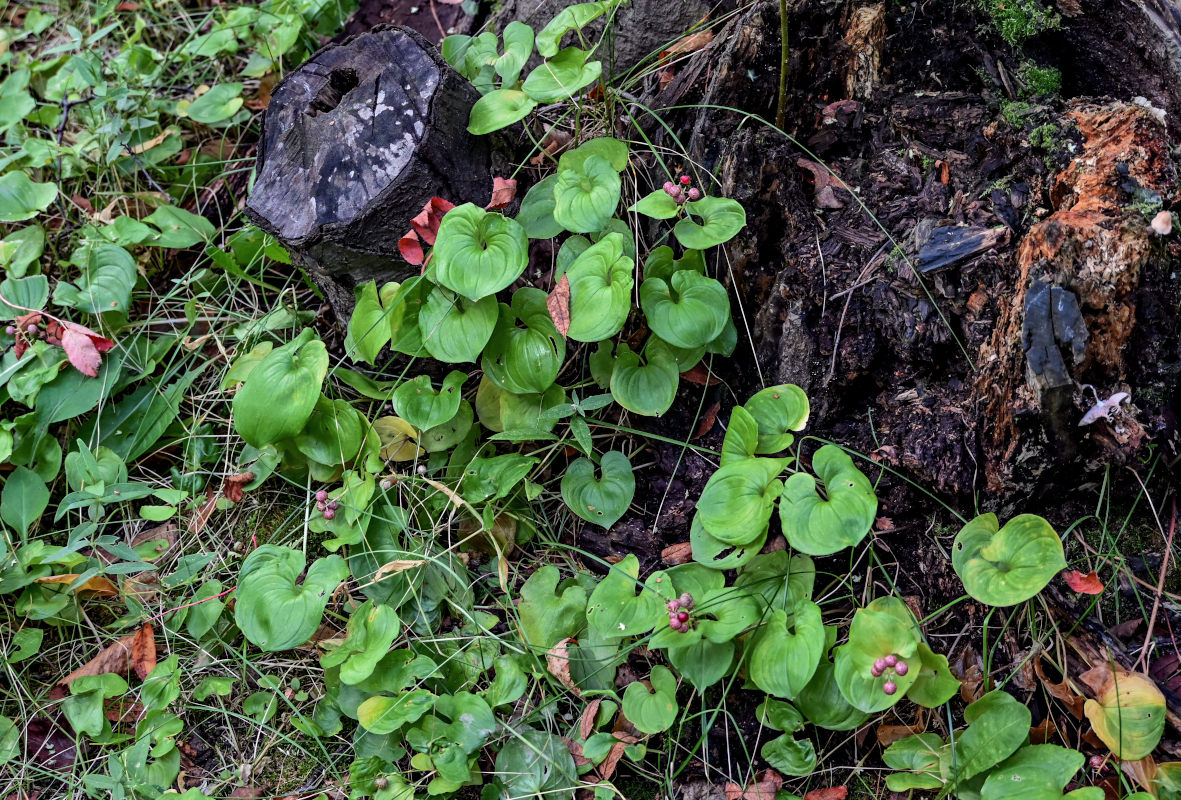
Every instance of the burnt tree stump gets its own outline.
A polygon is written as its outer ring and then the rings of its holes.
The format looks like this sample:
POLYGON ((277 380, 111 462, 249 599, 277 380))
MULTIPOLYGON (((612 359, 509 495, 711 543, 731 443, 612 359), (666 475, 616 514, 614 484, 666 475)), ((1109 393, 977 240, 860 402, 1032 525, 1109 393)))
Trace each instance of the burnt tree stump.
POLYGON ((382 26, 322 50, 277 85, 264 118, 255 187, 245 208, 250 219, 288 248, 296 264, 308 271, 340 317, 346 320, 354 304, 354 287, 371 279, 400 280, 418 272, 400 257, 396 243, 431 196, 484 205, 490 200, 493 173, 507 163, 501 139, 471 136, 466 130, 470 109, 479 96, 469 82, 447 65, 435 48, 414 31, 402 27, 382 26))

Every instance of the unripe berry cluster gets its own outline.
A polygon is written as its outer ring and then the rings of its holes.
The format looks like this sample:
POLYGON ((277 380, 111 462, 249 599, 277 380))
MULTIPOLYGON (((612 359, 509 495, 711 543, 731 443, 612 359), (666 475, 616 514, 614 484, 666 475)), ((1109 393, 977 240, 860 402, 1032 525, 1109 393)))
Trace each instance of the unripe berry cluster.
POLYGON ((694 601, 691 595, 686 592, 678 598, 668 601, 667 606, 669 617, 669 625, 674 630, 683 633, 689 630, 690 612, 694 606, 694 601))
POLYGON ((688 200, 696 200, 701 197, 701 193, 699 189, 695 188, 687 188, 692 179, 687 175, 682 175, 678 177, 679 184, 668 180, 662 187, 665 192, 679 204, 683 204, 688 200))
MULTIPOLYGON (((883 658, 878 658, 874 663, 871 669, 871 673, 874 678, 880 677, 888 670, 893 670, 898 677, 904 676, 910 671, 907 663, 894 654, 890 654, 883 658)), ((887 680, 882 687, 884 694, 893 695, 897 692, 897 684, 892 680, 887 680)))
POLYGON ((316 506, 317 510, 321 512, 325 520, 332 520, 339 506, 337 501, 328 499, 329 496, 326 490, 321 489, 315 493, 316 506))

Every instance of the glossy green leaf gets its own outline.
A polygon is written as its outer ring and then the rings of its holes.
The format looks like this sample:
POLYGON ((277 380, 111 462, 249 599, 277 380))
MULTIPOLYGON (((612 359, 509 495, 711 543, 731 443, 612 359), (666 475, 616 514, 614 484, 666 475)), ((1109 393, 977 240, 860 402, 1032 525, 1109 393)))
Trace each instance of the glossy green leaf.
POLYGON ((198 97, 183 110, 187 116, 197 122, 204 124, 212 124, 224 121, 230 118, 243 106, 244 102, 242 95, 243 83, 229 83, 216 85, 198 97))
POLYGON ((295 436, 303 430, 320 396, 320 390, 328 368, 329 358, 325 347, 310 328, 293 341, 270 352, 254 368, 232 400, 235 430, 250 444, 258 448, 295 436), (283 402, 276 403, 275 398, 282 398, 283 402))
POLYGON ((629 554, 617 564, 612 565, 608 574, 594 589, 588 601, 587 618, 592 632, 605 639, 613 639, 643 635, 652 629, 662 617, 663 599, 652 587, 638 582, 639 562, 635 554, 629 554))
POLYGON ((1057 787, 1049 774, 1036 768, 1011 769, 1000 767, 989 773, 980 791, 980 800, 1059 800, 1062 796, 1062 787, 1057 787))
POLYGON ((355 290, 355 305, 348 324, 345 346, 346 350, 351 357, 372 365, 383 347, 390 342, 391 335, 390 317, 391 312, 386 306, 396 295, 400 285, 393 283, 387 283, 381 288, 380 296, 375 280, 359 285, 355 290))
POLYGON ((641 364, 640 357, 625 344, 620 343, 610 377, 610 393, 620 405, 634 413, 646 416, 659 416, 667 411, 673 404, 679 384, 679 373, 676 362, 667 348, 656 348, 646 351, 645 363, 641 364))
MULTIPOLYGON (((629 207, 629 211, 638 213, 654 219, 664 220, 676 217, 680 210, 680 206, 665 190, 661 189, 650 193, 629 207)), ((668 249, 670 258, 673 251, 665 246, 664 249, 668 249)))
POLYGON ((467 131, 475 135, 487 134, 516 123, 528 115, 536 107, 537 102, 523 91, 512 89, 497 89, 484 95, 473 105, 467 131))
POLYGON ((755 635, 748 659, 748 674, 754 684, 763 691, 775 696, 790 699, 799 694, 812 678, 824 654, 825 646, 825 632, 819 607, 810 601, 796 605, 793 615, 781 610, 773 611, 755 635))
POLYGON ((937 708, 950 700, 959 691, 960 681, 951 675, 946 656, 934 653, 926 643, 920 641, 917 652, 918 668, 918 677, 907 693, 907 698, 926 708, 937 708))
POLYGON ((1015 752, 1027 739, 1031 722, 1031 713, 1027 707, 1002 690, 994 690, 968 706, 963 716, 969 727, 958 736, 954 753, 949 748, 941 754, 941 771, 946 776, 961 783, 995 766, 1015 752))
POLYGON ((553 218, 555 204, 554 191, 559 177, 555 174, 546 177, 531 187, 523 199, 516 220, 525 230, 529 239, 549 239, 563 232, 565 228, 553 218))
POLYGON ((444 379, 439 391, 434 389, 429 375, 421 375, 401 383, 393 393, 392 400, 396 413, 420 430, 425 430, 441 424, 453 418, 458 411, 462 397, 462 388, 467 376, 464 372, 451 371, 444 379))
POLYGON ((528 689, 530 684, 527 676, 518 662, 519 657, 512 655, 499 656, 495 661, 495 678, 482 693, 487 705, 493 708, 511 705, 521 698, 528 689))
POLYGON ((504 289, 521 275, 528 263, 528 238, 525 230, 517 221, 483 209, 471 203, 466 203, 447 211, 440 224, 430 269, 439 284, 474 302, 504 289))
POLYGON ((601 61, 587 61, 590 53, 577 47, 567 47, 532 70, 523 83, 522 88, 533 99, 543 103, 549 103, 566 100, 573 97, 582 89, 599 78, 602 71, 601 61))
POLYGON ((321 658, 321 665, 325 667, 340 667, 340 680, 348 684, 355 684, 368 678, 374 671, 378 663, 390 649, 393 642, 400 634, 402 629, 401 622, 394 608, 368 600, 356 608, 348 620, 346 640, 335 649, 324 654, 321 658))
POLYGON ((1001 528, 995 514, 983 514, 970 521, 958 534, 952 548, 953 566, 969 595, 980 602, 995 606, 1011 606, 1029 599, 1042 590, 1055 575, 1066 568, 1062 543, 1050 524, 1040 516, 1029 514, 1018 515, 1001 528))
POLYGON ((810 411, 809 402, 805 393, 795 384, 784 384, 765 388, 754 395, 742 406, 758 424, 758 442, 756 452, 762 454, 777 453, 790 446, 795 439, 791 432, 802 430, 806 425, 810 411))
POLYGON ((778 476, 787 464, 785 459, 749 459, 720 467, 709 479, 698 502, 697 508, 704 527, 713 537, 724 543, 737 546, 746 545, 765 532, 776 500, 784 487, 778 476))
POLYGON ((27 535, 32 525, 39 520, 48 505, 49 493, 44 480, 31 470, 23 466, 18 466, 7 476, 0 497, 0 518, 24 539, 27 535))
POLYGON ((681 245, 688 249, 704 250, 721 244, 733 238, 746 224, 745 211, 740 203, 728 198, 704 197, 700 200, 687 202, 684 206, 689 216, 679 221, 674 227, 674 234, 681 245), (700 225, 691 218, 698 217, 702 219, 700 225))
POLYGON ((561 480, 561 494, 567 506, 578 516, 587 521, 605 528, 610 528, 628 510, 635 492, 635 481, 630 462, 626 455, 618 451, 609 451, 602 456, 600 467, 601 476, 596 479, 594 463, 586 458, 579 458, 570 464, 561 480))
MULTIPOLYGON (((858 729, 868 719, 870 715, 854 707, 842 695, 836 680, 834 664, 826 657, 822 657, 813 677, 794 699, 796 706, 812 724, 828 730, 839 731, 858 729)), ((836 638, 836 627, 826 625, 826 649, 830 649, 836 638)))
POLYGON ((516 83, 522 69, 532 53, 535 39, 534 31, 529 25, 517 20, 512 20, 503 30, 504 53, 495 59, 494 67, 506 87, 516 83))
POLYGON ((620 200, 621 182, 619 174, 607 160, 599 156, 591 156, 581 164, 559 172, 554 191, 555 202, 554 219, 568 231, 580 233, 594 233, 603 229, 614 214, 620 200))
POLYGON ((536 47, 539 54, 546 59, 557 53, 563 36, 570 31, 580 29, 619 4, 620 0, 603 0, 599 2, 580 3, 563 8, 536 36, 536 47))
POLYGON ((575 790, 579 785, 575 763, 562 739, 554 734, 538 730, 524 729, 509 737, 497 753, 494 764, 497 780, 501 787, 499 796, 521 800, 572 800, 575 790))
POLYGON ((701 252, 696 250, 687 250, 680 259, 675 259, 673 249, 665 244, 652 250, 644 264, 644 278, 658 278, 666 281, 677 271, 688 270, 704 275, 706 271, 706 266, 701 252))
POLYGON ((665 653, 675 669, 699 691, 703 691, 721 680, 730 670, 734 657, 735 647, 732 641, 716 643, 703 638, 695 644, 678 647, 670 647, 665 653))
POLYGON ((71 263, 81 269, 81 274, 71 283, 59 281, 54 291, 54 302, 58 305, 71 307, 94 314, 112 311, 126 312, 129 306, 131 292, 136 280, 137 274, 134 258, 124 248, 109 244, 92 244, 81 247, 72 254, 71 263))
POLYGON ((756 455, 758 448, 758 424, 746 409, 740 406, 733 408, 722 446, 721 451, 720 465, 725 465, 750 459, 756 455))
POLYGON ((44 251, 46 238, 44 229, 40 225, 35 224, 9 232, 0 242, 0 265, 10 277, 19 278, 25 276, 30 267, 36 263, 44 251))
POLYGON ((660 733, 668 729, 675 722, 679 708, 676 699, 677 682, 671 672, 663 666, 654 666, 651 672, 650 679, 651 689, 642 682, 634 681, 628 685, 623 695, 622 708, 624 714, 633 725, 642 732, 650 735, 660 733))
POLYGON ((461 399, 459 407, 455 415, 445 422, 427 429, 421 432, 418 442, 422 449, 429 453, 443 451, 454 447, 466 438, 474 423, 474 412, 470 403, 465 399, 461 399))
POLYGON ((1018 774, 1034 770, 1046 772, 1059 792, 1065 789, 1085 762, 1085 756, 1078 751, 1052 744, 1030 744, 1022 747, 999 765, 998 769, 1011 771, 1018 774))
POLYGON ((414 689, 392 697, 380 695, 371 697, 360 704, 357 710, 357 718, 363 728, 373 734, 388 734, 408 723, 416 722, 434 707, 437 697, 425 689, 414 689))
POLYGON ((498 316, 498 305, 494 296, 487 296, 475 303, 439 287, 435 287, 430 293, 418 316, 418 324, 426 350, 438 360, 450 363, 475 362, 494 331, 498 316))
POLYGON ((812 466, 824 487, 825 497, 819 495, 814 477, 804 472, 793 474, 785 483, 780 503, 780 516, 784 534, 792 547, 810 555, 828 555, 859 543, 870 530, 876 517, 877 499, 870 482, 854 465, 851 458, 841 449, 833 445, 823 445, 812 458, 812 466))
POLYGON ((0 222, 15 222, 30 219, 46 209, 58 197, 58 187, 51 182, 37 183, 31 180, 27 174, 19 170, 11 170, 0 176, 0 222))
POLYGON ((576 583, 570 583, 559 594, 558 589, 560 574, 554 565, 545 565, 533 573, 520 589, 520 601, 517 607, 521 634, 525 643, 535 650, 546 652, 560 640, 576 636, 585 624, 585 615, 588 596, 586 588, 576 583))
POLYGON ((668 343, 681 348, 703 347, 720 335, 730 314, 729 299, 724 287, 717 281, 689 270, 674 272, 667 281, 657 278, 648 278, 642 284, 640 290, 641 306, 651 330, 668 343))
POLYGON ((736 569, 750 562, 763 547, 766 541, 767 531, 765 530, 752 541, 739 547, 722 542, 711 535, 703 526, 700 515, 694 515, 690 530, 690 541, 694 560, 707 567, 718 570, 736 569))
POLYGON ((313 561, 302 582, 298 582, 306 563, 303 553, 266 543, 251 552, 243 562, 239 577, 235 608, 235 620, 249 641, 268 652, 290 649, 306 642, 318 626, 331 593, 350 573, 342 557, 334 555, 313 561))
POLYGON ((848 643, 835 649, 835 675, 841 693, 850 704, 866 713, 876 713, 896 704, 918 678, 917 652, 920 639, 918 626, 908 607, 898 598, 891 596, 879 598, 855 612, 850 628, 848 643), (872 673, 876 661, 892 654, 909 665, 904 677, 889 669, 876 678, 872 673), (895 683, 896 691, 893 695, 885 694, 884 687, 887 682, 895 683))
POLYGON ((303 455, 321 464, 335 466, 348 466, 360 452, 365 436, 370 432, 370 425, 345 399, 331 400, 321 394, 303 430, 295 437, 294 444, 303 455))
POLYGON ((559 170, 574 169, 580 168, 587 160, 593 156, 601 157, 610 163, 613 169, 618 172, 622 172, 627 166, 629 162, 629 152, 627 143, 613 137, 599 137, 586 141, 581 145, 565 152, 559 157, 559 170))
POLYGON ((514 394, 540 393, 546 391, 554 382, 565 360, 566 350, 565 338, 559 334, 548 311, 545 293, 533 287, 524 287, 514 293, 511 306, 500 304, 497 326, 483 353, 481 365, 485 373, 502 388, 514 394))
POLYGON ((765 743, 759 753, 775 770, 785 775, 803 777, 810 775, 815 771, 817 760, 814 744, 808 739, 796 739, 787 733, 765 743))
POLYGON ((799 604, 810 602, 815 584, 816 567, 812 559, 804 554, 789 555, 786 551, 778 550, 756 556, 737 577, 735 586, 747 592, 759 603, 760 607, 771 611, 782 610, 790 614, 799 604))
POLYGON ((172 205, 159 206, 150 216, 144 218, 144 222, 156 227, 159 232, 150 242, 157 246, 177 249, 189 247, 210 241, 216 234, 216 230, 211 222, 203 216, 172 205))
POLYGON ((882 758, 886 765, 901 772, 887 776, 887 788, 892 791, 903 792, 913 789, 939 789, 943 784, 939 768, 941 755, 944 745, 943 740, 935 733, 921 733, 904 738, 889 746, 883 753, 882 758))
POLYGON ((23 278, 8 277, 0 283, 0 319, 10 320, 27 313, 23 309, 38 311, 44 309, 49 297, 48 279, 43 275, 35 275, 23 278))
POLYGON ((611 234, 582 252, 569 267, 567 274, 571 290, 570 309, 571 323, 567 336, 577 341, 594 342, 609 338, 621 330, 631 309, 631 295, 634 283, 634 262, 623 254, 623 238, 618 234, 611 234))

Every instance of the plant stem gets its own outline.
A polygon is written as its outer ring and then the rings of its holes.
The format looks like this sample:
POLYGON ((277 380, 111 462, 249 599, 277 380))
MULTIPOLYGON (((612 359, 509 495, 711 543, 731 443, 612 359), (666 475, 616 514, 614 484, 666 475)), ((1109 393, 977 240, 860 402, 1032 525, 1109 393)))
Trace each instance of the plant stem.
POLYGON ((789 66, 789 38, 788 21, 789 17, 787 4, 787 0, 779 0, 779 6, 781 29, 781 58, 778 97, 775 120, 776 128, 785 129, 785 122, 787 91, 787 82, 789 66))

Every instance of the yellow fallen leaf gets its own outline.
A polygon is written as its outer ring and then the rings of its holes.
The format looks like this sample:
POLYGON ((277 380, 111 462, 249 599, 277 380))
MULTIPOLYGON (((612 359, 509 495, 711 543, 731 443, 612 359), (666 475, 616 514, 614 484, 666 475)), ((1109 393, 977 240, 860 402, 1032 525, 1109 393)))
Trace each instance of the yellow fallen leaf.
POLYGON ((374 421, 373 427, 379 438, 381 446, 380 455, 383 459, 398 461, 408 461, 417 458, 422 451, 417 444, 418 432, 410 423, 403 419, 395 416, 385 416, 374 421))
MULTIPOLYGON (((118 587, 110 580, 102 576, 94 576, 75 588, 75 592, 83 592, 102 597, 116 597, 120 594, 118 587)), ((59 575, 49 576, 36 579, 36 583, 43 584, 70 584, 79 578, 80 574, 63 574, 59 575)))

